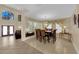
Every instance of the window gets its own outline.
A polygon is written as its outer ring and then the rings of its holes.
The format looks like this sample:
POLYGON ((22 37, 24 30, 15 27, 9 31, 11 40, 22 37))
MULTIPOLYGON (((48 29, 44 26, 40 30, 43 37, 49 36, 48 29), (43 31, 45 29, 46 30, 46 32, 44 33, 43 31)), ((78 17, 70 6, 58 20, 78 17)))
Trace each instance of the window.
POLYGON ((47 27, 47 29, 52 29, 52 24, 49 24, 47 27))
POLYGON ((13 13, 6 10, 3 10, 2 13, 2 19, 3 19, 7 20, 14 19, 14 14, 13 13))
POLYGON ((59 33, 62 32, 62 27, 60 25, 56 23, 56 27, 57 31, 55 32, 59 33))

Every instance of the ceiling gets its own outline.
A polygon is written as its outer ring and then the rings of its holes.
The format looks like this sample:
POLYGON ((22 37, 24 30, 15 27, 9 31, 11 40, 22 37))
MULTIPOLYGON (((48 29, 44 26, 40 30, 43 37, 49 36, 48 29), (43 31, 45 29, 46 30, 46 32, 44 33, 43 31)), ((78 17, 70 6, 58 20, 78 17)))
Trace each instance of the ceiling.
POLYGON ((53 20, 65 18, 72 16, 73 13, 75 8, 75 5, 71 4, 10 4, 12 5, 7 4, 7 6, 12 7, 23 12, 25 15, 33 19, 38 20, 42 20, 40 21, 45 20, 53 20))

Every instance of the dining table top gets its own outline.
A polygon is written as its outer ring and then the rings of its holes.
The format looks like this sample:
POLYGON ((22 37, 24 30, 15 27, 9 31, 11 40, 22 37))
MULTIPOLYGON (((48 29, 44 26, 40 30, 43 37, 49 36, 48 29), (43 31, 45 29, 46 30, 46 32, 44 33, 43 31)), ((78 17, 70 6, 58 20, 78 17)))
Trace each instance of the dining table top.
POLYGON ((53 32, 51 31, 44 31, 47 32, 53 32))

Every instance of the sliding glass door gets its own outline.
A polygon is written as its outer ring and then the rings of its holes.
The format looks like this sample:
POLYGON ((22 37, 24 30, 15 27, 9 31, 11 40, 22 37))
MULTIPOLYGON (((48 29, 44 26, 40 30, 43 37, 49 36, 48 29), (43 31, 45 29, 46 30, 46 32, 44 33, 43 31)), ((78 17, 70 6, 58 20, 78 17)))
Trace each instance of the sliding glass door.
POLYGON ((2 36, 7 36, 15 34, 14 33, 14 26, 10 25, 2 25, 2 36))

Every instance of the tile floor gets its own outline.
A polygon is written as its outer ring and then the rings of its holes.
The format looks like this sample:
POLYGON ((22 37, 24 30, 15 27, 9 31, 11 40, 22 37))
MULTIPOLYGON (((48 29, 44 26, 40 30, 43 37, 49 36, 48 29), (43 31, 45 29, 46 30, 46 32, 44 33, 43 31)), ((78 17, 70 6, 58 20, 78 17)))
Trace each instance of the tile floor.
POLYGON ((76 52, 73 46, 72 42, 68 41, 69 40, 57 38, 57 40, 55 44, 53 44, 52 39, 50 43, 47 42, 46 44, 42 42, 40 42, 34 38, 33 39, 29 39, 25 41, 26 43, 35 48, 43 53, 48 54, 75 54, 76 52))
POLYGON ((50 54, 75 54, 76 52, 72 44, 72 42, 69 42, 69 41, 57 38, 57 40, 55 44, 52 43, 52 41, 49 43, 44 44, 43 42, 39 42, 39 41, 35 39, 35 37, 28 39, 24 41, 22 41, 19 39, 20 40, 15 40, 14 36, 9 36, 11 37, 3 37, 1 38, 0 36, 0 54, 43 54, 41 53, 50 54))
POLYGON ((26 43, 25 43, 19 39, 20 40, 16 40, 15 41, 14 36, 9 36, 11 37, 4 37, 0 38, 0 54, 35 54, 39 53, 37 54, 43 53, 41 52, 38 50, 37 50, 26 43))

